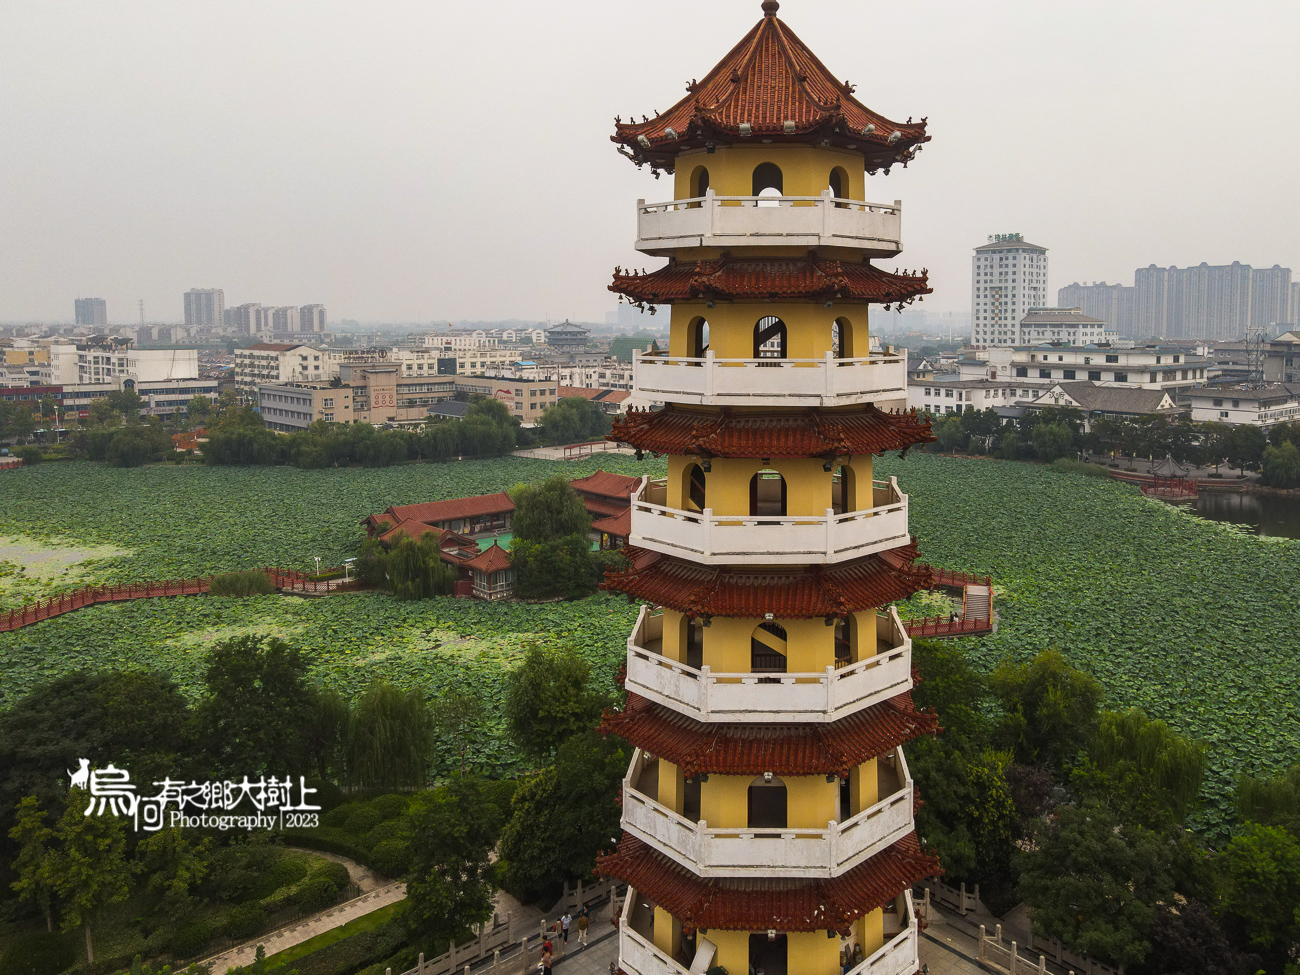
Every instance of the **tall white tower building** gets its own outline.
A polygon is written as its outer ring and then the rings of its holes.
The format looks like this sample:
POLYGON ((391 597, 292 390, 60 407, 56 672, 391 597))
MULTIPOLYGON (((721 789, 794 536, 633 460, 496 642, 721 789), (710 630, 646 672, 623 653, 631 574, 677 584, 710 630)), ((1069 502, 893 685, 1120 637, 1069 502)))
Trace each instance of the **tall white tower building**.
POLYGON ((1048 306, 1048 266, 1047 249, 1024 241, 1020 234, 990 235, 988 243, 975 249, 972 270, 971 345, 978 347, 1019 344, 1019 324, 1030 309, 1048 306))

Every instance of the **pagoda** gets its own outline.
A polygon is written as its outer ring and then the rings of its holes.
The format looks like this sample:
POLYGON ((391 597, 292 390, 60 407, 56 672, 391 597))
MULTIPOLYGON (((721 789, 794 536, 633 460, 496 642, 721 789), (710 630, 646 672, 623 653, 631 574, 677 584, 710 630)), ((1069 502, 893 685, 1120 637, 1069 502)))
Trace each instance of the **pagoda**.
POLYGON ((908 529, 908 500, 895 479, 874 479, 873 456, 933 441, 928 423, 906 409, 906 354, 871 344, 868 314, 871 304, 890 310, 930 292, 925 273, 901 273, 874 265, 901 252, 901 203, 868 203, 864 176, 907 164, 928 138, 924 122, 894 122, 864 106, 776 16, 778 3, 766 0, 761 21, 679 103, 656 117, 617 122, 613 142, 636 164, 673 177, 673 200, 637 206, 637 249, 668 261, 654 271, 616 271, 611 290, 639 305, 670 306, 670 347, 635 356, 635 398, 663 408, 633 410, 617 422, 609 438, 667 457, 667 479, 642 481, 633 494, 626 569, 608 574, 603 585, 643 604, 627 649, 624 708, 606 714, 602 727, 635 746, 622 794, 622 839, 597 869, 630 885, 620 920, 620 968, 627 975, 688 975, 720 966, 732 975, 912 974, 919 968, 911 886, 940 868, 918 843, 913 818, 919 801, 903 752, 904 743, 937 729, 935 716, 914 707, 910 640, 892 604, 931 584, 908 529))

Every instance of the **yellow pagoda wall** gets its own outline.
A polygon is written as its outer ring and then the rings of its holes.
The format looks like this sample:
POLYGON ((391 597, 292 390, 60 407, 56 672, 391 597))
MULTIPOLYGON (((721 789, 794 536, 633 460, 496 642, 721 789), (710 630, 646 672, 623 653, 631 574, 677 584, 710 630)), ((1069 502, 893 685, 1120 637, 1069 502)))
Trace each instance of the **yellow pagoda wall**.
MULTIPOLYGON (((834 302, 829 309, 821 302, 782 303, 762 302, 718 302, 712 309, 703 300, 696 302, 676 302, 671 307, 669 353, 673 356, 688 356, 688 325, 700 317, 709 323, 709 348, 717 358, 753 359, 754 326, 763 318, 774 315, 785 323, 787 331, 786 359, 820 359, 832 350, 831 326, 838 320, 846 320, 852 329, 853 356, 866 357, 869 346, 869 306, 860 303, 834 302)), ((770 248, 764 248, 761 257, 768 258, 776 256, 770 248)))
POLYGON ((709 174, 709 187, 720 196, 753 196, 753 172, 761 163, 770 162, 782 171, 782 194, 786 196, 818 196, 830 186, 830 174, 837 166, 842 172, 844 199, 865 200, 865 173, 863 155, 849 150, 808 146, 779 146, 756 142, 752 144, 742 144, 717 148, 713 154, 702 151, 682 154, 677 160, 674 178, 674 199, 690 199, 697 195, 692 188, 698 185, 698 168, 705 167, 709 174))
MULTIPOLYGON (((714 617, 709 626, 703 628, 702 661, 716 673, 750 673, 751 637, 763 638, 756 631, 765 620, 758 618, 736 618, 714 617)), ((817 673, 834 664, 834 627, 826 626, 823 618, 799 620, 776 618, 776 622, 787 631, 787 671, 791 673, 817 673)), ((685 615, 671 610, 664 610, 662 655, 678 662, 686 662, 686 628, 688 621, 685 615)), ((850 615, 857 632, 856 661, 876 655, 878 618, 875 608, 850 615)))
MULTIPOLYGON (((832 485, 835 471, 825 471, 822 458, 773 458, 766 464, 759 458, 717 458, 710 459, 711 470, 704 475, 707 506, 713 510, 715 516, 732 515, 748 517, 750 512, 750 480, 758 471, 775 470, 786 480, 786 516, 823 516, 832 505, 832 485)), ((690 510, 687 472, 699 459, 678 455, 669 455, 666 485, 668 507, 690 510)), ((870 488, 873 477, 873 459, 870 454, 851 457, 846 465, 853 471, 856 490, 856 511, 872 507, 874 503, 870 488)))

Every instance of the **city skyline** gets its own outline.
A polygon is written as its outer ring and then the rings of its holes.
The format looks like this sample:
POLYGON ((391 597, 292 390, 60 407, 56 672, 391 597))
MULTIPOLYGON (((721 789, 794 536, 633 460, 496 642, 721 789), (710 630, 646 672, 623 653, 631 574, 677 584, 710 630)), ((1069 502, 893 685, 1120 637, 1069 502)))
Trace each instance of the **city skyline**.
MULTIPOLYGON (((143 298, 151 320, 182 320, 181 294, 196 282, 214 282, 230 295, 311 294, 336 316, 367 322, 560 317, 599 321, 615 306, 607 288, 613 261, 635 262, 633 212, 595 205, 599 199, 659 199, 668 185, 622 164, 605 138, 634 101, 664 108, 678 98, 701 59, 717 58, 716 30, 753 15, 757 3, 731 0, 704 8, 668 0, 655 8, 543 8, 511 2, 454 11, 396 4, 379 15, 322 3, 311 17, 237 2, 213 11, 146 4, 138 21, 94 5, 12 8, 0 13, 0 73, 12 95, 0 109, 12 149, 0 163, 0 199, 13 228, 0 251, 0 321, 65 321, 74 293, 102 295, 126 324, 143 298), (654 66, 617 93, 574 81, 618 69, 631 39, 648 46, 673 21, 694 25, 682 43, 653 46, 654 66), (539 174, 556 157, 584 178, 557 187, 539 174), (536 32, 558 26, 545 60, 533 53, 536 32), (508 236, 513 256, 507 283, 494 253, 508 236), (193 233, 198 199, 204 200, 203 233, 193 233), (462 138, 491 115, 484 139, 462 138), (270 143, 311 151, 267 152, 270 143)), ((788 0, 782 11, 831 68, 881 111, 905 116, 918 98, 931 109, 925 165, 867 180, 868 200, 903 199, 907 250, 886 268, 928 264, 936 291, 924 305, 935 313, 967 309, 970 248, 1009 227, 1051 249, 1055 281, 1122 280, 1134 267, 1232 263, 1297 266, 1300 232, 1287 217, 1294 194, 1285 163, 1300 147, 1294 128, 1280 125, 1300 71, 1285 49, 1300 12, 1277 4, 1184 4, 1176 21, 1134 5, 1104 2, 1076 12, 1003 3, 968 9, 923 3, 897 9, 788 0), (1265 135, 1269 150, 1226 166, 1206 162, 1204 119, 1212 115, 1265 135), (858 41, 865 34, 900 39, 865 57, 858 41), (1088 77, 1055 69, 1071 59, 1087 59, 1088 77)))

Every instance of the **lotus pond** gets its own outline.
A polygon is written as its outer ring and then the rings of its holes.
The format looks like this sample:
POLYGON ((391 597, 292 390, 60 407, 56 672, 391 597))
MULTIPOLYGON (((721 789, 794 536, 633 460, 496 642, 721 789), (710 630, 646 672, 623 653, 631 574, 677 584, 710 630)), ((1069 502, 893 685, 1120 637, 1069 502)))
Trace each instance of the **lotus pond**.
MULTIPOLYGON (((896 474, 911 497, 912 526, 928 562, 994 576, 999 632, 963 641, 979 665, 989 670, 1005 657, 1021 660, 1052 646, 1104 683, 1111 708, 1136 706, 1209 745, 1210 762, 1199 825, 1217 832, 1230 818, 1233 777, 1242 772, 1277 771, 1300 758, 1300 541, 1262 537, 1144 498, 1133 487, 1060 473, 1034 465, 916 455, 879 461, 880 475, 896 474)), ((121 471, 84 463, 44 465, 6 474, 0 499, 0 533, 11 547, 77 546, 91 554, 71 567, 77 583, 181 577, 266 564, 305 568, 338 562, 362 536, 360 518, 389 505, 500 490, 558 472, 577 478, 600 467, 625 473, 663 473, 663 463, 611 455, 574 463, 516 459, 369 470, 223 469, 163 466, 121 471)), ((452 685, 482 696, 495 709, 506 672, 529 642, 572 646, 590 659, 604 681, 613 679, 635 612, 623 599, 604 595, 568 605, 492 605, 443 599, 410 605, 360 593, 314 601, 272 596, 243 600, 201 598, 146 601, 87 609, 0 638, 0 708, 41 679, 81 666, 150 666, 168 671, 192 692, 208 645, 225 635, 248 632, 282 633, 304 646, 320 679, 352 692, 378 675, 434 693, 452 685)), ((487 769, 511 768, 518 759, 503 738, 484 740, 478 759, 487 769)), ((40 584, 62 587, 61 574, 40 584)))

